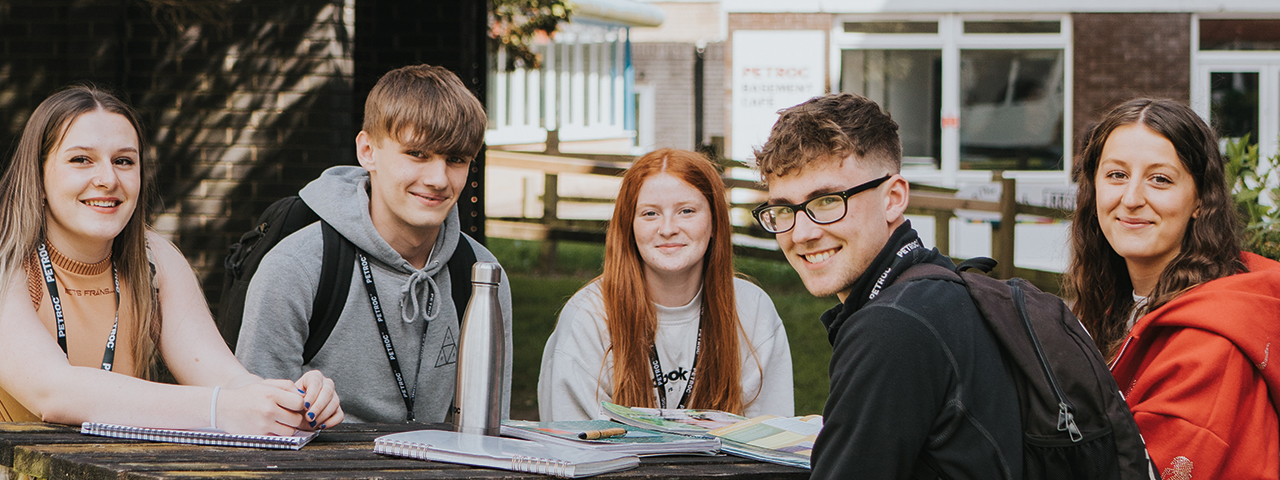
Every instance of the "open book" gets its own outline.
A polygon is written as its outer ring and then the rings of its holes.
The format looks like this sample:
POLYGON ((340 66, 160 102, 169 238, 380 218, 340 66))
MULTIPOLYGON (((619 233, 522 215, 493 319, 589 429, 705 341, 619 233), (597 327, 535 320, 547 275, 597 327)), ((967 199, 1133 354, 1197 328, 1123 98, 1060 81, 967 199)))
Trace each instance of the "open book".
POLYGON ((549 445, 565 445, 596 450, 645 455, 686 454, 713 455, 720 451, 721 443, 717 439, 670 434, 605 420, 538 422, 514 420, 504 420, 501 429, 502 435, 530 440, 549 445), (604 430, 611 428, 622 428, 626 431, 625 435, 590 440, 580 439, 579 434, 583 432, 604 430))
POLYGON ((440 430, 421 430, 387 435, 374 439, 374 453, 419 459, 549 475, 567 478, 578 478, 634 468, 640 463, 636 455, 591 450, 562 445, 551 446, 524 440, 487 436, 440 430))
POLYGON ((787 465, 808 469, 814 444, 822 427, 822 418, 819 414, 802 417, 781 417, 770 415, 757 417, 729 426, 710 431, 708 434, 720 438, 724 445, 725 452, 762 461, 787 465))
POLYGON ((81 429, 81 434, 150 441, 204 445, 298 450, 318 435, 318 432, 310 432, 300 431, 291 436, 257 435, 232 434, 220 430, 206 429, 189 430, 152 428, 85 422, 81 429))
POLYGON ((632 407, 627 407, 607 402, 601 402, 603 412, 612 420, 626 424, 675 434, 704 436, 711 430, 735 424, 749 419, 743 416, 716 410, 682 409, 659 409, 632 407))
POLYGON ((790 418, 767 415, 750 419, 723 411, 690 409, 659 409, 626 407, 607 402, 601 402, 603 412, 611 419, 626 424, 674 434, 715 437, 722 441, 722 452, 756 460, 809 469, 811 452, 822 425, 822 417, 818 415, 790 418))

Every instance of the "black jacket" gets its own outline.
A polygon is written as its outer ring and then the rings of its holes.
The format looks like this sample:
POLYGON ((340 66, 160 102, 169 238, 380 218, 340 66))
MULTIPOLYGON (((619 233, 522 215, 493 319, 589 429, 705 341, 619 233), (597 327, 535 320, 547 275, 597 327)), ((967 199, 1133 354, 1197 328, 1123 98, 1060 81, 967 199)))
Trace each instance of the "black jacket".
POLYGON ((813 479, 1021 479, 1022 442, 1018 397, 996 341, 963 286, 943 280, 917 280, 895 285, 894 280, 910 266, 928 262, 954 268, 953 262, 933 249, 925 249, 908 222, 899 228, 855 284, 848 299, 822 315, 833 349, 830 367, 830 395, 824 410, 825 424, 812 453, 813 479))

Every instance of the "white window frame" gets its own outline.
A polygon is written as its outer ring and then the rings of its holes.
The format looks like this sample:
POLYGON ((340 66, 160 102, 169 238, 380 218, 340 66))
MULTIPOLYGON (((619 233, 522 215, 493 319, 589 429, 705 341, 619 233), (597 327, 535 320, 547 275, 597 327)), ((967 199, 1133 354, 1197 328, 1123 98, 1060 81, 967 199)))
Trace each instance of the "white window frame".
POLYGON ((850 49, 907 50, 938 49, 942 57, 942 110, 939 117, 942 122, 940 168, 903 170, 909 181, 954 187, 960 184, 990 182, 992 173, 986 170, 961 170, 959 124, 947 125, 949 118, 961 121, 960 82, 961 75, 960 50, 999 49, 1015 50, 1038 49, 1063 50, 1063 144, 1064 168, 1059 171, 1009 171, 1006 176, 1043 183, 1069 184, 1072 165, 1072 141, 1073 53, 1071 16, 1067 14, 952 14, 871 14, 837 15, 831 32, 830 79, 834 90, 839 84, 842 67, 841 51, 850 49), (1060 21, 1060 33, 1036 34, 963 34, 963 21, 1060 21), (843 24, 850 21, 938 21, 938 34, 873 34, 844 32, 843 24))
POLYGON ((1210 73, 1215 72, 1255 72, 1259 74, 1259 106, 1258 133, 1259 157, 1264 160, 1276 154, 1280 147, 1280 51, 1258 51, 1200 50, 1199 23, 1201 19, 1280 19, 1276 14, 1193 14, 1191 21, 1192 76, 1190 80, 1192 109, 1206 121, 1210 122, 1210 73))

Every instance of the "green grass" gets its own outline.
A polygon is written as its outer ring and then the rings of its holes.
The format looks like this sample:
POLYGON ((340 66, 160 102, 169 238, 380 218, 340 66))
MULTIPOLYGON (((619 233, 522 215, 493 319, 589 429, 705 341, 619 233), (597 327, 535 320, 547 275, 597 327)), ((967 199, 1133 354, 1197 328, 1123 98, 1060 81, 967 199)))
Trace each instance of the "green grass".
MULTIPOLYGON (((543 266, 540 255, 542 242, 489 238, 486 246, 497 256, 510 278, 513 294, 513 368, 511 416, 517 419, 537 419, 537 382, 543 349, 564 303, 582 286, 599 274, 603 260, 603 245, 577 242, 560 242, 556 251, 556 263, 552 266, 543 266)), ((736 261, 736 269, 760 284, 773 300, 786 328, 792 352, 796 415, 821 413, 828 393, 828 365, 831 349, 826 337, 826 331, 818 320, 821 313, 836 303, 834 298, 817 299, 808 294, 794 270, 784 262, 739 257, 736 261)))

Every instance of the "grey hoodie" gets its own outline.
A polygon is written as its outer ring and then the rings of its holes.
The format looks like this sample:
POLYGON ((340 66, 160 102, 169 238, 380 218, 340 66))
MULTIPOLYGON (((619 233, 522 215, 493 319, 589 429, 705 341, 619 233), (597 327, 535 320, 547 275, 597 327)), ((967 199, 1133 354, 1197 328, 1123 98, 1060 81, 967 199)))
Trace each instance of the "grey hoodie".
MULTIPOLYGON (((281 240, 263 259, 248 289, 236 356, 253 373, 266 378, 296 379, 309 370, 319 370, 334 381, 347 422, 405 422, 406 408, 385 353, 359 266, 355 267, 345 305, 332 334, 310 363, 302 366, 302 350, 309 333, 308 321, 319 281, 324 243, 318 221, 281 240)), ((446 265, 459 242, 459 220, 456 206, 445 221, 424 270, 415 269, 378 234, 369 218, 368 173, 355 165, 330 168, 300 191, 300 196, 312 209, 367 256, 399 364, 410 392, 415 394, 415 419, 419 422, 443 422, 454 397, 459 324, 451 292, 453 283, 446 265)), ((511 370, 511 292, 505 273, 498 291, 506 327, 504 369, 503 419, 509 417, 511 370)), ((489 251, 468 237, 478 261, 498 261, 489 251)), ((458 285, 469 285, 469 278, 460 280, 458 285)))

